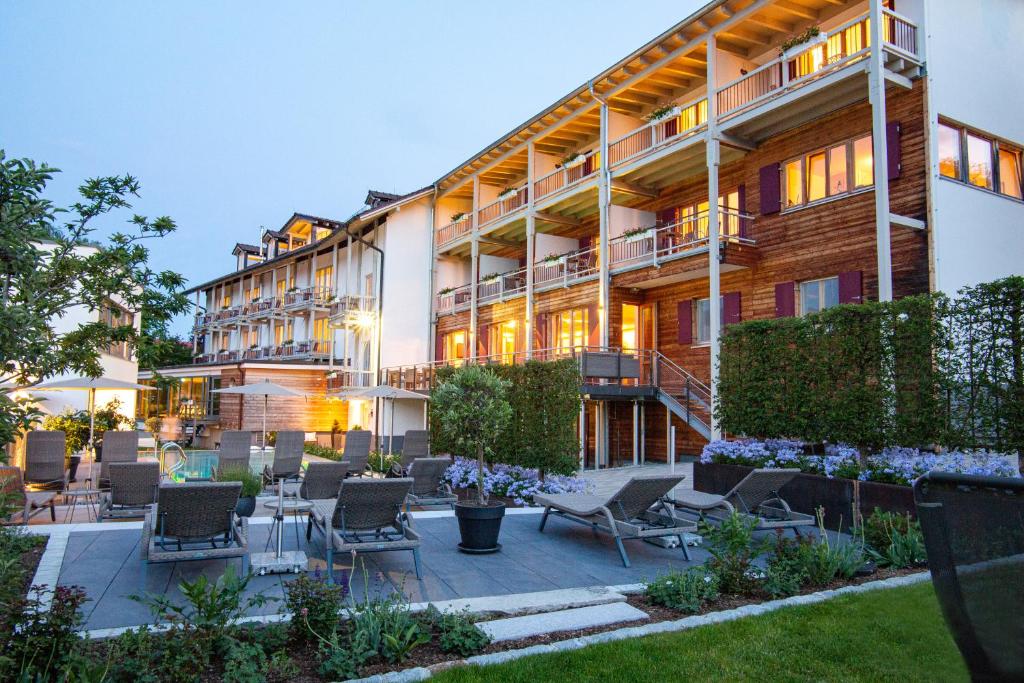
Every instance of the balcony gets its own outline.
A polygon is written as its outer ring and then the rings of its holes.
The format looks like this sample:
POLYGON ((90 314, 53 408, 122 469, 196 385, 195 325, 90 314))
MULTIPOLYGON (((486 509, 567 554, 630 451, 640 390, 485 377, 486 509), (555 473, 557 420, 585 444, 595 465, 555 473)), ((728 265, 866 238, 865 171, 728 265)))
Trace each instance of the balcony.
POLYGON ((209 324, 220 324, 234 321, 241 314, 242 308, 240 307, 229 307, 227 308, 223 308, 209 315, 209 324))
POLYGON ((542 177, 534 182, 534 198, 535 202, 570 188, 595 175, 600 167, 600 154, 596 149, 579 156, 552 172, 542 177))
POLYGON ((478 225, 482 227, 509 215, 525 207, 528 202, 528 186, 525 185, 512 191, 507 195, 481 208, 478 212, 478 225))
POLYGON ((707 122, 707 99, 703 98, 688 105, 674 107, 668 114, 609 143, 609 165, 613 167, 619 164, 639 157, 652 151, 666 147, 677 141, 691 136, 702 130, 707 122))
POLYGON ((595 246, 558 255, 549 255, 534 265, 534 283, 536 292, 559 287, 567 287, 574 283, 595 277, 598 273, 598 251, 595 246))
POLYGON ((524 294, 526 289, 527 270, 525 267, 516 270, 484 277, 478 285, 478 303, 481 304, 504 300, 524 294))
POLYGON ((323 287, 314 286, 303 288, 293 288, 285 293, 283 307, 286 310, 307 307, 322 308, 326 308, 332 296, 332 290, 328 287, 323 287))
MULTIPOLYGON (((848 22, 809 42, 795 48, 718 89, 716 93, 716 102, 719 119, 724 120, 736 117, 790 91, 807 86, 867 57, 870 52, 870 26, 868 16, 863 15, 848 22)), ((888 10, 884 10, 883 34, 886 52, 897 58, 905 59, 917 64, 917 27, 911 21, 888 10)))
POLYGON ((346 327, 365 327, 372 325, 375 305, 377 297, 368 295, 346 295, 333 298, 328 305, 328 314, 333 325, 346 327))
POLYGON ((468 284, 459 287, 447 288, 440 290, 436 296, 436 313, 440 315, 457 312, 468 309, 470 305, 472 296, 472 286, 468 284))
POLYGON ((363 371, 353 370, 349 368, 341 368, 328 373, 326 387, 328 394, 341 392, 348 389, 361 388, 368 388, 374 386, 373 375, 372 371, 367 370, 363 371))
MULTIPOLYGON (((708 246, 708 216, 705 211, 694 216, 666 226, 657 226, 630 232, 609 241, 610 268, 613 272, 639 267, 652 266, 657 267, 665 262, 683 258, 706 251, 708 246)), ((720 242, 753 245, 754 241, 747 237, 753 216, 723 207, 720 211, 720 242)))
POLYGON ((467 214, 463 214, 459 219, 437 229, 435 240, 438 248, 455 241, 471 232, 472 228, 472 217, 467 214))

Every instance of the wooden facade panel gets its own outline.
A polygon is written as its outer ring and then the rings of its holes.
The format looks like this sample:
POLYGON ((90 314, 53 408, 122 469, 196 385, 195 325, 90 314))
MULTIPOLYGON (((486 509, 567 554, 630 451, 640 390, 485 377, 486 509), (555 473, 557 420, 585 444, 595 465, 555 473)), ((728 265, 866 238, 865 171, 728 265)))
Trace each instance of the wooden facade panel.
MULTIPOLYGON (((266 380, 305 394, 305 397, 269 397, 267 404, 267 431, 287 429, 308 432, 330 432, 335 419, 344 428, 348 419, 348 403, 326 397, 326 373, 322 370, 262 368, 258 366, 249 366, 243 369, 225 370, 221 373, 222 387, 257 383, 266 380)), ((259 396, 244 396, 225 394, 221 396, 220 413, 220 425, 222 429, 242 429, 257 432, 262 430, 264 398, 259 396)))

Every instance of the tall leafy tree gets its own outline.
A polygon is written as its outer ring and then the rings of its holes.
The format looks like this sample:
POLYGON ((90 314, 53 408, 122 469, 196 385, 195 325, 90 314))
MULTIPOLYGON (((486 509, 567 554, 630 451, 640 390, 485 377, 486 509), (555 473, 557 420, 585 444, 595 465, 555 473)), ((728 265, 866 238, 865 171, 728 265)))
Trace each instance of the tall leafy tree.
POLYGON ((90 178, 79 187, 80 199, 67 207, 57 207, 44 196, 47 185, 60 170, 28 159, 8 159, 0 149, 0 445, 8 443, 38 415, 30 401, 12 397, 12 387, 31 387, 57 374, 72 373, 96 377, 101 376, 100 351, 116 342, 126 342, 145 349, 152 343, 129 324, 88 322, 61 333, 54 324, 79 306, 94 312, 114 302, 150 321, 147 330, 166 330, 167 321, 189 309, 182 276, 172 271, 155 271, 149 267, 149 243, 175 231, 175 222, 165 215, 152 219, 134 213, 123 230, 112 233, 105 242, 95 242, 96 220, 115 211, 131 210, 131 200, 139 195, 140 183, 131 175, 90 178))

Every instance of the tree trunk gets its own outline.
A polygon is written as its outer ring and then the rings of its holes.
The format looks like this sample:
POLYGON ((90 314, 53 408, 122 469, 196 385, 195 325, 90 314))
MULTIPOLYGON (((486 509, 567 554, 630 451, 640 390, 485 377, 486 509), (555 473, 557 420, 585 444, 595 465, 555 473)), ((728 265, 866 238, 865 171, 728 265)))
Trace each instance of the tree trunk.
POLYGON ((478 444, 477 449, 478 472, 477 477, 477 489, 478 503, 482 508, 486 505, 484 489, 484 465, 483 448, 482 444, 478 444))

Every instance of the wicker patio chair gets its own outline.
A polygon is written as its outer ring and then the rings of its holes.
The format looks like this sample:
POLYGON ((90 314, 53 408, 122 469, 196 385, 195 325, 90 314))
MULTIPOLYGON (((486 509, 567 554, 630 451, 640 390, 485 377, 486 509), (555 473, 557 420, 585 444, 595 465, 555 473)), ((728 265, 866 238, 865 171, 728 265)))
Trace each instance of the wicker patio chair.
POLYGON ((755 530, 792 529, 798 536, 802 527, 816 527, 817 521, 814 515, 792 511, 787 503, 778 492, 799 473, 799 469, 754 469, 725 495, 719 495, 696 491, 678 491, 674 500, 675 514, 687 519, 707 519, 719 521, 735 512, 756 521, 755 530))
POLYGON ((362 476, 368 468, 368 461, 371 443, 371 432, 367 430, 351 430, 346 433, 343 455, 343 460, 349 462, 348 477, 354 477, 362 476))
POLYGON ((224 470, 249 468, 252 442, 253 438, 252 432, 248 431, 229 430, 222 433, 218 455, 218 460, 214 478, 224 470))
POLYGON ((914 483, 914 496, 933 586, 946 622, 974 681, 1022 681, 1024 677, 1024 594, 1020 589, 1024 582, 1024 479, 1017 477, 992 477, 931 471, 914 483))
POLYGON ((19 514, 21 524, 28 524, 29 518, 49 507, 52 522, 56 522, 54 500, 59 492, 53 491, 27 491, 23 481, 21 468, 12 466, 0 466, 0 490, 14 508, 10 516, 1 521, 13 524, 19 514))
POLYGON ((157 490, 160 484, 160 467, 158 462, 114 462, 109 465, 109 491, 101 496, 97 520, 142 517, 156 500, 157 490))
POLYGON ((336 498, 340 487, 347 474, 349 463, 342 461, 340 462, 313 462, 309 463, 298 491, 299 497, 305 500, 323 500, 336 498))
POLYGON ((247 571, 248 541, 248 518, 236 516, 235 509, 241 490, 242 482, 190 482, 179 484, 164 484, 158 488, 157 502, 147 514, 143 525, 142 558, 148 562, 183 561, 243 557, 243 572, 247 571))
POLYGON ((68 471, 65 466, 66 448, 66 437, 64 431, 51 431, 35 430, 28 433, 26 439, 26 447, 24 481, 29 486, 51 490, 63 490, 67 487, 68 471))
POLYGON ((104 433, 101 451, 100 471, 97 483, 100 489, 109 489, 109 466, 113 463, 132 463, 137 462, 138 454, 139 432, 135 431, 116 431, 110 430, 104 433))
POLYGON ((673 515, 665 496, 684 479, 685 475, 640 475, 632 478, 610 497, 586 494, 556 494, 536 495, 533 502, 545 507, 539 529, 543 533, 549 514, 553 513, 571 521, 588 525, 595 531, 605 531, 613 536, 624 566, 630 568, 630 562, 622 541, 630 539, 677 537, 686 559, 690 559, 684 534, 696 530, 696 524, 682 520, 673 515))
POLYGON ((412 489, 406 499, 407 512, 411 506, 446 505, 453 509, 458 500, 448 483, 444 479, 444 473, 453 462, 448 458, 417 458, 412 463, 409 469, 409 475, 413 481, 412 489))
POLYGON ((272 464, 265 466, 263 474, 265 486, 270 486, 277 482, 283 482, 289 480, 297 480, 301 475, 301 465, 303 457, 304 439, 304 432, 298 431, 282 431, 277 434, 274 450, 274 458, 272 464))
POLYGON ((347 480, 340 487, 337 499, 314 501, 307 527, 307 541, 314 527, 325 536, 328 577, 333 582, 333 553, 361 553, 395 551, 409 551, 413 553, 416 576, 422 578, 419 553, 420 537, 410 526, 402 508, 413 483, 411 478, 347 480))

